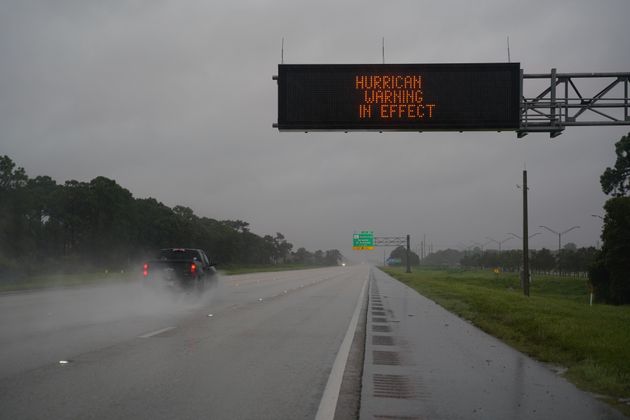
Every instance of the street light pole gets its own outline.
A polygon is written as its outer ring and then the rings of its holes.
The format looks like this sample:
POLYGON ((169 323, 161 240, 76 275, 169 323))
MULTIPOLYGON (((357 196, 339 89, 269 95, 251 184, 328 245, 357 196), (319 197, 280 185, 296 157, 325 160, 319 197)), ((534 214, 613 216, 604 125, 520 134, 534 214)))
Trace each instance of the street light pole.
POLYGON ((561 274, 560 259, 561 245, 561 241, 562 235, 563 235, 575 229, 580 228, 580 226, 574 226, 564 231, 560 232, 554 230, 546 226, 542 225, 538 226, 542 228, 543 228, 553 233, 558 235, 558 272, 560 276, 561 274))
MULTIPOLYGON (((506 234, 508 234, 513 236, 517 238, 518 239, 522 240, 522 238, 521 236, 511 232, 510 232, 506 234)), ((533 237, 541 234, 541 232, 536 232, 536 233, 529 235, 528 239, 534 238, 533 237)), ((529 261, 529 254, 528 256, 528 263, 529 261)), ((528 250, 528 255, 529 253, 529 248, 528 250)))
MULTIPOLYGON (((508 234, 513 236, 517 238, 522 240, 522 236, 516 234, 511 232, 510 232, 506 234, 508 234)), ((530 239, 535 236, 541 234, 541 232, 537 232, 529 236, 529 240, 530 239)))
POLYGON ((479 242, 474 241, 470 241, 474 244, 478 246, 481 250, 483 253, 484 248, 493 241, 489 241, 483 244, 479 242))
POLYGON ((502 244, 506 242, 507 241, 512 239, 513 238, 509 237, 501 241, 498 241, 490 237, 488 237, 486 238, 498 245, 498 258, 497 258, 500 268, 502 268, 501 263, 501 250, 502 244))
POLYGON ((501 248, 502 244, 509 240, 513 239, 509 237, 505 239, 502 241, 498 241, 490 237, 485 237, 488 239, 492 242, 496 243, 498 245, 499 255, 501 252, 501 248))

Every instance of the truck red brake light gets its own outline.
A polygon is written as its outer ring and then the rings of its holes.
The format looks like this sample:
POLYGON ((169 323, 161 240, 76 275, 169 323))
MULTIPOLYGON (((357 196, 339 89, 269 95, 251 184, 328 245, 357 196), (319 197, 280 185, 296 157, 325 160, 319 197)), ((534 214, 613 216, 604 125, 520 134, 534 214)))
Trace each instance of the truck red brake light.
POLYGON ((143 276, 145 277, 149 276, 148 275, 149 264, 147 263, 146 262, 143 266, 143 276))
POLYGON ((190 271, 191 273, 195 273, 197 269, 197 267, 195 263, 192 263, 190 267, 190 271))

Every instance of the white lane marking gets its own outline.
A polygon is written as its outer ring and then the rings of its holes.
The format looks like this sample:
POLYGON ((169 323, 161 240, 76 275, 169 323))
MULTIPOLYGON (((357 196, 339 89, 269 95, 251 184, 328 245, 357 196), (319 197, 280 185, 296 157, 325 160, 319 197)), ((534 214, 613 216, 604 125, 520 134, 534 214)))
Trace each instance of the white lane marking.
POLYGON ((332 420, 334 417, 344 372, 358 322, 359 315, 362 307, 366 288, 369 278, 364 281, 364 283, 351 320, 348 329, 340 347, 335 360, 322 397, 315 420, 332 420))
POLYGON ((139 336, 139 338, 149 338, 160 334, 174 329, 177 327, 172 326, 170 327, 162 328, 162 329, 147 333, 139 336))

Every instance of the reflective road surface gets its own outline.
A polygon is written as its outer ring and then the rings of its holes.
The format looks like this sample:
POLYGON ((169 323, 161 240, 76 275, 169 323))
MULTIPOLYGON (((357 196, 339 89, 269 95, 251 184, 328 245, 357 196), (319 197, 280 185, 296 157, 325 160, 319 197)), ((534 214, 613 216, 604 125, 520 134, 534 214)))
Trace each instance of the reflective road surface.
MULTIPOLYGON (((353 349, 365 350, 364 359, 354 350, 350 365, 362 383, 355 387, 362 419, 623 419, 619 413, 579 390, 551 370, 498 341, 374 268, 358 266, 222 277, 217 286, 202 296, 174 295, 133 283, 118 282, 98 286, 0 294, 0 419, 302 419, 329 418, 321 413, 335 413, 334 377, 343 377, 345 362, 342 349, 355 338, 353 349)), ((353 410, 338 410, 336 419, 346 418, 353 410)))

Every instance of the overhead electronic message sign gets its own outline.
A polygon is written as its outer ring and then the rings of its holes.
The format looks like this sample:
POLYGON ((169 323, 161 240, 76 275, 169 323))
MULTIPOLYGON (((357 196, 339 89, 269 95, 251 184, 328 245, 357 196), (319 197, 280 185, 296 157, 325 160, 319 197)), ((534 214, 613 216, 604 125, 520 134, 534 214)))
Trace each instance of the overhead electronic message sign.
POLYGON ((274 126, 281 130, 325 130, 329 131, 370 130, 378 131, 391 130, 423 131, 437 130, 452 131, 475 130, 515 130, 519 128, 520 110, 520 65, 516 63, 475 63, 471 64, 419 64, 279 65, 278 76, 278 122, 274 126))

